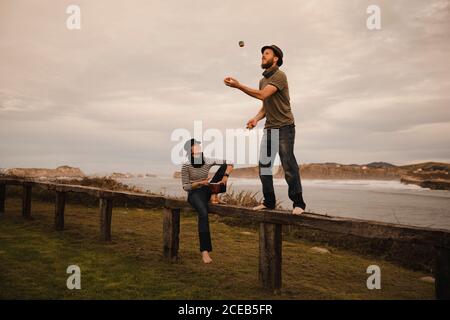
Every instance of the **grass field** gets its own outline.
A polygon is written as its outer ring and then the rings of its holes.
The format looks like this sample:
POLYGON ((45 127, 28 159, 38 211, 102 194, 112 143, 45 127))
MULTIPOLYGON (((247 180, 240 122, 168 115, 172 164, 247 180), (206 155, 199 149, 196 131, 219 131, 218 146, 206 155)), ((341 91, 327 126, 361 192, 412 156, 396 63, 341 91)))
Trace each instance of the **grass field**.
POLYGON ((420 280, 425 274, 404 269, 383 260, 359 256, 353 253, 328 247, 330 254, 313 253, 310 248, 318 244, 287 238, 283 241, 283 289, 280 295, 275 296, 261 290, 258 283, 258 235, 255 230, 223 224, 216 215, 210 215, 213 246, 213 264, 207 265, 202 264, 198 247, 197 222, 195 214, 183 213, 181 218, 180 263, 167 263, 162 260, 162 210, 129 209, 120 207, 113 208, 112 242, 107 244, 99 242, 99 223, 98 208, 66 203, 66 231, 58 232, 53 230, 54 204, 32 200, 32 220, 23 220, 20 213, 21 198, 7 198, 6 213, 0 217, 0 299, 434 299, 434 285, 420 280), (76 264, 81 268, 81 290, 70 290, 66 288, 67 266, 76 264), (374 264, 381 268, 381 290, 367 290, 367 267, 374 264))

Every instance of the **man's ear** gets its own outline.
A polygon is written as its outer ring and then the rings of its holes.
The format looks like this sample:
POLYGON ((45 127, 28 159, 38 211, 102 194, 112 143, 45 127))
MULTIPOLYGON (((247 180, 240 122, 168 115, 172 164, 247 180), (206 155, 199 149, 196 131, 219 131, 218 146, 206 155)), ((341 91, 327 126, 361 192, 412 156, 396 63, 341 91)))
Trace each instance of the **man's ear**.
POLYGON ((274 56, 275 65, 276 63, 278 66, 278 59, 280 59, 276 56, 274 56))

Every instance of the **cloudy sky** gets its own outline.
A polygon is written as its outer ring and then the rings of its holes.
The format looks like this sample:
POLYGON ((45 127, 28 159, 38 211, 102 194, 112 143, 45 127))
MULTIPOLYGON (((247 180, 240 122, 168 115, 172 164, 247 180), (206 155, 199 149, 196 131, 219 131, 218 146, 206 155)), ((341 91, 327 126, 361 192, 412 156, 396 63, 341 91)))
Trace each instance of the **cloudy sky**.
POLYGON ((381 161, 402 164, 424 161, 450 161, 450 0, 397 0, 381 1, 377 0, 227 1, 206 0, 180 1, 124 1, 0 0, 0 168, 75 166, 87 173, 116 171, 170 173, 178 167, 171 163, 171 150, 176 143, 170 139, 172 131, 180 127, 191 131, 195 120, 203 120, 203 129, 214 128, 221 130, 241 128, 259 110, 260 102, 223 85, 223 77, 231 75, 256 88, 261 77, 260 47, 267 44, 277 44, 285 53, 283 69, 288 77, 292 107, 296 121, 295 153, 299 163, 321 162, 362 163, 381 161), (373 3, 381 7, 381 30, 367 30, 367 7, 373 3), (68 30, 66 8, 73 3, 81 7, 81 30, 68 30), (246 41, 244 49, 237 46, 240 40, 246 41))

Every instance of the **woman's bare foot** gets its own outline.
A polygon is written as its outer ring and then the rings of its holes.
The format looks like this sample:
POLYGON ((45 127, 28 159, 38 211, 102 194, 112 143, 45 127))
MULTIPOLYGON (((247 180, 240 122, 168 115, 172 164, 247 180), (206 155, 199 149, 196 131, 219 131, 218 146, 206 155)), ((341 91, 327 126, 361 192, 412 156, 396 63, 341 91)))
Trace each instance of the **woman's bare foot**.
POLYGON ((212 194, 210 200, 211 204, 226 204, 226 202, 222 201, 219 196, 218 194, 212 194))
POLYGON ((202 254, 202 259, 205 264, 208 264, 212 262, 212 260, 210 256, 209 257, 209 252, 207 251, 203 251, 202 254))
POLYGON ((217 204, 219 203, 219 199, 217 194, 212 194, 211 197, 211 203, 213 204, 217 204))

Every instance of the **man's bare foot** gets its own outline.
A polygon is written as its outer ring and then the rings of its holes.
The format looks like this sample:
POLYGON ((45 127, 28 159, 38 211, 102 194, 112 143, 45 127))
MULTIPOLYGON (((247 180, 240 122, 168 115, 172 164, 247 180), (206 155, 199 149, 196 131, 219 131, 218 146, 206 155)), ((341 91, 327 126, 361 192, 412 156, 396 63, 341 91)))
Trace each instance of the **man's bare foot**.
POLYGON ((212 262, 212 260, 210 256, 209 257, 209 252, 207 251, 203 251, 202 254, 202 259, 205 264, 208 264, 212 262))
POLYGON ((264 204, 260 204, 260 205, 253 207, 252 210, 256 210, 254 211, 268 209, 264 204))
POLYGON ((299 207, 295 207, 292 212, 292 213, 297 215, 301 215, 304 211, 303 209, 299 207))

